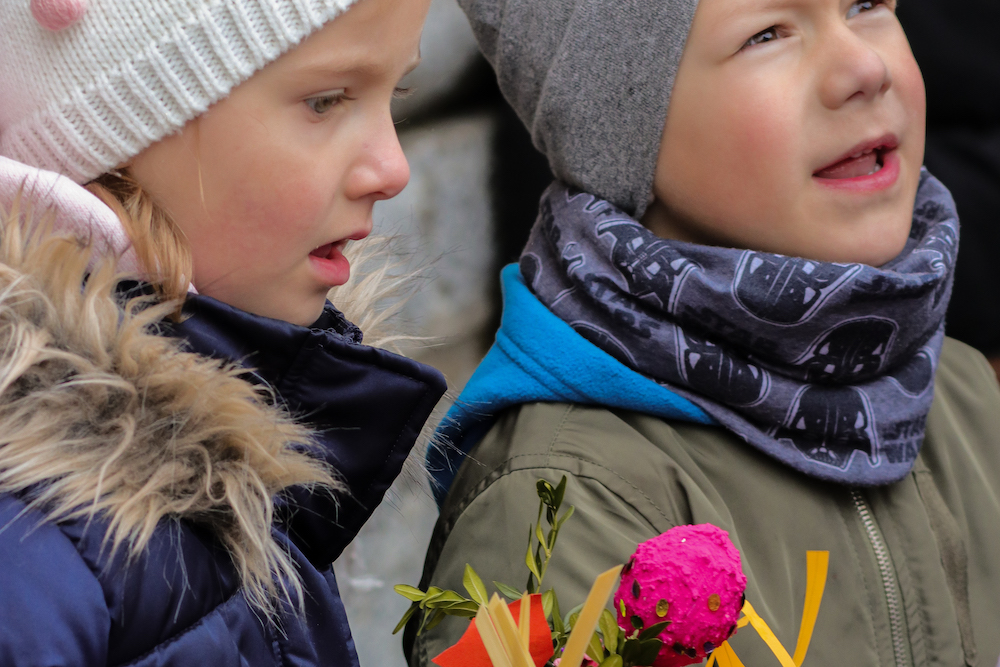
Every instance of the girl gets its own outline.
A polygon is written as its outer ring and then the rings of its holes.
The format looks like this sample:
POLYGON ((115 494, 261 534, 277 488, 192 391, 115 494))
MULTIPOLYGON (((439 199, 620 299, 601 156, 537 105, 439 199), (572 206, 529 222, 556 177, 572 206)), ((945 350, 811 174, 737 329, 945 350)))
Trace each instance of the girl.
POLYGON ((362 333, 326 300, 326 293, 350 277, 345 245, 370 233, 373 203, 397 195, 409 177, 388 109, 399 81, 416 63, 427 0, 89 0, 0 0, 0 198, 5 210, 0 241, 0 627, 0 664, 22 667, 104 665, 357 665, 357 659, 331 565, 367 519, 398 472, 445 384, 434 370, 360 343, 362 333))

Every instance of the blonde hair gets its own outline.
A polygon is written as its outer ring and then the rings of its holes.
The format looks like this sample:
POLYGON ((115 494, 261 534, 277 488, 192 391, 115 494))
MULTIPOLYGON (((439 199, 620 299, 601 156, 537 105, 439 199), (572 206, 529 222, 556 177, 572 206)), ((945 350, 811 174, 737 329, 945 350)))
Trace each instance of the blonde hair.
POLYGON ((187 240, 180 228, 174 223, 167 211, 163 209, 131 174, 127 167, 117 171, 104 174, 84 186, 113 210, 119 217, 147 274, 147 278, 164 300, 184 301, 193 273, 193 260, 187 240))

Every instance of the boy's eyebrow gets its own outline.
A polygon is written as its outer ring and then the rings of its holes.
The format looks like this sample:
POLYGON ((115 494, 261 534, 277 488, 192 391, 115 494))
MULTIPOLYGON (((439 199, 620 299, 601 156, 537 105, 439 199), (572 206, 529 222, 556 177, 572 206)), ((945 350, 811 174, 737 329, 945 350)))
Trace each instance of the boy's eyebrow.
POLYGON ((719 17, 724 21, 740 16, 749 9, 759 11, 768 11, 795 8, 804 5, 803 0, 744 0, 741 2, 735 2, 731 0, 726 2, 725 9, 721 9, 719 17))

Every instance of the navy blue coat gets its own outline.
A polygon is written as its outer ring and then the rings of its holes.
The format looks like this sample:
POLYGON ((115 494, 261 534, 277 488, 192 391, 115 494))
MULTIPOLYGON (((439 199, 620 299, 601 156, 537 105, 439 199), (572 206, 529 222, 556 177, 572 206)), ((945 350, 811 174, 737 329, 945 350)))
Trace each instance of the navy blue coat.
POLYGON ((121 555, 109 559, 101 544, 107 528, 101 521, 47 523, 17 495, 0 496, 0 667, 167 666, 257 667, 354 666, 359 664, 331 565, 369 517, 398 473, 428 416, 445 389, 444 379, 435 370, 385 351, 361 345, 361 334, 330 305, 311 329, 253 316, 206 297, 189 297, 186 322, 170 327, 168 333, 185 338, 191 351, 252 366, 255 379, 270 384, 290 410, 319 431, 323 454, 349 485, 350 497, 340 496, 340 506, 326 496, 293 489, 282 495, 273 532, 277 541, 286 545, 302 576, 306 613, 303 618, 284 607, 275 623, 264 621, 248 606, 229 556, 211 536, 185 520, 161 523, 144 555, 130 564, 121 555))

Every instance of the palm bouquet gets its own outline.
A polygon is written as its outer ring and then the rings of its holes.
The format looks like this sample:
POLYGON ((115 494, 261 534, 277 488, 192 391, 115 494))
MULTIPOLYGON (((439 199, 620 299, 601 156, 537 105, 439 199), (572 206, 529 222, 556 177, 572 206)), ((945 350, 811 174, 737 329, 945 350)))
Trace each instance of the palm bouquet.
POLYGON ((393 633, 412 621, 418 623, 418 635, 436 626, 447 616, 470 618, 470 624, 459 642, 432 660, 440 667, 682 667, 709 659, 709 667, 743 667, 727 640, 741 628, 751 625, 774 653, 783 667, 800 667, 810 641, 826 578, 828 552, 808 552, 807 595, 798 644, 792 658, 745 598, 746 579, 741 568, 740 555, 725 531, 709 524, 677 527, 638 546, 630 561, 598 575, 584 603, 563 614, 556 591, 542 586, 563 524, 575 513, 572 506, 562 513, 567 480, 564 476, 557 485, 541 479, 535 484, 540 502, 537 519, 530 530, 525 562, 529 573, 523 590, 494 580, 492 597, 472 565, 466 565, 462 584, 467 595, 434 587, 423 590, 409 585, 396 585, 395 591, 412 602, 393 633), (613 595, 613 609, 606 608, 613 595))

